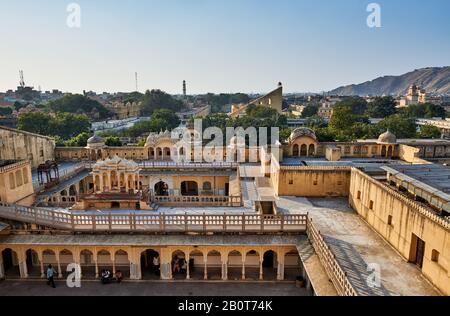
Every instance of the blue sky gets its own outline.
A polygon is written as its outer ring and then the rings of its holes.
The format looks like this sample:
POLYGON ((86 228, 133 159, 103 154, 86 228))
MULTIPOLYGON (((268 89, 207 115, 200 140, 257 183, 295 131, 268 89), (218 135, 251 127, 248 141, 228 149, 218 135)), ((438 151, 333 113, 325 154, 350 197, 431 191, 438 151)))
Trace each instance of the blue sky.
POLYGON ((324 91, 346 84, 363 82, 382 75, 401 74, 420 67, 450 65, 450 1, 445 0, 226 0, 27 0, 0 0, 0 92, 17 86, 19 69, 24 69, 26 83, 44 89, 58 88, 64 91, 80 92, 84 89, 100 92, 134 91, 134 72, 139 72, 139 90, 159 88, 172 93, 180 93, 182 80, 188 80, 188 93, 225 92, 264 92, 273 89, 279 81, 283 82, 286 92, 324 91), (382 10, 382 28, 368 28, 366 22, 367 16, 366 7, 371 2, 380 3, 382 10), (77 2, 81 7, 81 29, 72 29, 66 26, 67 15, 66 8, 70 2, 77 2))

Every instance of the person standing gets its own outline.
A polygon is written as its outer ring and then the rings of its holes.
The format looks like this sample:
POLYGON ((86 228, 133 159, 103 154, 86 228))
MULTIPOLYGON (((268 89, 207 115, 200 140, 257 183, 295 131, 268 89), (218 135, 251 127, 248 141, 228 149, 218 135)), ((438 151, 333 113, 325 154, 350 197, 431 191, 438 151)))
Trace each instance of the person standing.
POLYGON ((156 255, 153 259, 153 265, 155 270, 155 274, 159 276, 160 272, 160 263, 158 255, 157 257, 156 255))
POLYGON ((56 271, 51 264, 50 264, 47 269, 47 285, 51 285, 54 288, 56 288, 54 280, 54 276, 56 273, 56 271))

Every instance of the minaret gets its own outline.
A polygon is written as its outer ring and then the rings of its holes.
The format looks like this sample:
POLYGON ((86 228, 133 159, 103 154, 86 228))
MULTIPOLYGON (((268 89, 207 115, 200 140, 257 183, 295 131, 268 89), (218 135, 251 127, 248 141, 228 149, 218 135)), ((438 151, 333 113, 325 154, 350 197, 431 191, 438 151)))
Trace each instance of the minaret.
POLYGON ((183 80, 183 97, 186 98, 187 94, 186 82, 187 81, 183 80))

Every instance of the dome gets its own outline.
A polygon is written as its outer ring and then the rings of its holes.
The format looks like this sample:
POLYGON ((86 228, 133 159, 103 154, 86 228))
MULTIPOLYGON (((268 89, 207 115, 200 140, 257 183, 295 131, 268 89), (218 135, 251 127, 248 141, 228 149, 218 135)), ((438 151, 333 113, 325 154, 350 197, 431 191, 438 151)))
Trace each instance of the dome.
POLYGON ((99 137, 101 136, 95 135, 93 136, 92 137, 88 139, 87 143, 90 144, 97 144, 104 143, 104 142, 103 138, 99 137))
POLYGON ((314 139, 317 143, 317 138, 313 130, 312 130, 308 128, 296 128, 291 134, 289 140, 290 142, 294 142, 297 138, 305 136, 314 139))
POLYGON ((378 139, 378 143, 382 143, 393 144, 397 142, 397 138, 396 137, 393 133, 388 130, 386 132, 380 135, 378 139))

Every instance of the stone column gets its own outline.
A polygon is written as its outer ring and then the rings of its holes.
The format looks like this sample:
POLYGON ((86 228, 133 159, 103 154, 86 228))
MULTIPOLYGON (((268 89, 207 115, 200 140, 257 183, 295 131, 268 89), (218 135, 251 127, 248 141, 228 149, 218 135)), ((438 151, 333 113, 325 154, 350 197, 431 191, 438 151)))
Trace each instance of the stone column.
POLYGON ((113 267, 113 272, 112 270, 114 276, 116 273, 116 264, 115 259, 114 257, 112 261, 113 267))
POLYGON ((28 274, 26 260, 26 252, 25 252, 21 249, 17 251, 18 262, 19 266, 20 276, 22 278, 28 278, 28 274))
POLYGON ((245 259, 243 259, 242 266, 242 280, 245 280, 246 278, 246 272, 245 263, 245 259))
POLYGON ((264 279, 263 270, 263 258, 260 258, 260 268, 259 279, 262 280, 264 279))
POLYGON ((56 254, 57 266, 58 278, 62 278, 63 277, 62 270, 60 262, 60 252, 58 251, 54 254, 56 254))
POLYGON ((207 255, 208 254, 204 255, 204 280, 207 280, 208 279, 207 266, 207 255))
POLYGON ((190 280, 190 267, 189 263, 190 261, 190 257, 189 252, 187 252, 186 257, 185 259, 187 263, 186 278, 188 280, 190 280))
POLYGON ((38 257, 40 264, 40 266, 41 278, 45 278, 46 277, 45 274, 43 259, 43 255, 42 253, 38 253, 38 257))
POLYGON ((95 265, 95 278, 98 278, 99 276, 98 261, 98 254, 96 250, 95 249, 93 256, 94 261, 95 265))
POLYGON ((161 252, 160 259, 160 263, 161 269, 160 267, 161 275, 161 279, 164 280, 171 280, 172 278, 172 273, 171 256, 171 252, 166 250, 167 249, 162 249, 161 252))
POLYGON ((130 188, 129 183, 129 174, 128 176, 125 172, 124 175, 124 179, 126 191, 128 193, 130 188))
POLYGON ((277 280, 282 281, 284 280, 284 255, 280 258, 278 258, 277 276, 277 280))
POLYGON ((104 187, 105 185, 103 179, 103 174, 100 174, 99 178, 100 180, 100 185, 99 183, 100 188, 100 192, 104 192, 104 187))
POLYGON ((223 254, 221 255, 222 261, 222 280, 224 281, 228 280, 228 254, 223 254))

